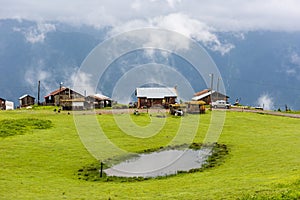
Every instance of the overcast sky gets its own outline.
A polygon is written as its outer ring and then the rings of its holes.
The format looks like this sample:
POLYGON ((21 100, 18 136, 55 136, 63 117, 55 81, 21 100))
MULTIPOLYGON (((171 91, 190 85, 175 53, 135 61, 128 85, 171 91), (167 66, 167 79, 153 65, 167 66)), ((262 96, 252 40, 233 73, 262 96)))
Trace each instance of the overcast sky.
POLYGON ((237 31, 260 30, 287 31, 300 31, 300 0, 202 0, 87 0, 41 0, 0 0, 0 19, 10 18, 25 19, 41 21, 57 21, 71 23, 76 25, 85 24, 92 25, 96 27, 110 26, 117 27, 125 27, 130 28, 144 26, 167 26, 167 28, 177 23, 187 23, 191 25, 196 24, 211 30, 220 31, 237 31))

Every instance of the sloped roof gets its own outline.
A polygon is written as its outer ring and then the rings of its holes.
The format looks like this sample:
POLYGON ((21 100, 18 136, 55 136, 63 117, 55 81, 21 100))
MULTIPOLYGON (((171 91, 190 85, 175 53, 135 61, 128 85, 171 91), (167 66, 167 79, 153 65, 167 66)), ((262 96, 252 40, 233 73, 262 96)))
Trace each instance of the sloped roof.
POLYGON ((153 87, 149 88, 136 88, 136 96, 139 97, 145 97, 151 99, 161 99, 167 97, 177 97, 177 92, 175 88, 161 87, 153 87))
POLYGON ((59 94, 61 92, 66 91, 64 90, 69 90, 74 93, 76 93, 82 96, 84 95, 79 94, 81 93, 76 92, 73 90, 69 88, 65 87, 61 87, 61 90, 60 88, 56 90, 55 90, 49 94, 43 97, 46 98, 50 96, 53 96, 59 94))
MULTIPOLYGON (((202 95, 199 91, 200 95, 196 96, 191 99, 194 101, 198 101, 210 95, 211 93, 209 89, 206 93, 202 93, 202 95)), ((212 89, 212 94, 215 93, 214 89, 213 91, 212 89)))
POLYGON ((203 90, 198 92, 193 95, 195 96, 199 96, 208 92, 210 92, 210 89, 205 89, 203 90))
POLYGON ((56 90, 55 90, 49 94, 44 97, 44 98, 48 98, 47 97, 55 95, 67 89, 66 87, 62 87, 60 88, 56 90))
POLYGON ((36 98, 28 94, 26 94, 22 95, 20 98, 19 96, 19 100, 20 100, 28 96, 34 98, 34 99, 36 98))
MULTIPOLYGON (((196 96, 195 96, 191 99, 194 101, 198 101, 210 95, 211 93, 211 91, 207 89, 202 91, 201 91, 197 93, 195 93, 195 95, 197 94, 201 94, 196 96), (207 92, 204 92, 205 91, 207 92)), ((229 96, 223 94, 215 91, 216 90, 212 90, 212 94, 217 93, 220 95, 227 96, 225 97, 229 98, 229 96)))
POLYGON ((94 94, 96 95, 92 95, 90 96, 98 100, 110 100, 110 98, 104 95, 100 94, 94 94))

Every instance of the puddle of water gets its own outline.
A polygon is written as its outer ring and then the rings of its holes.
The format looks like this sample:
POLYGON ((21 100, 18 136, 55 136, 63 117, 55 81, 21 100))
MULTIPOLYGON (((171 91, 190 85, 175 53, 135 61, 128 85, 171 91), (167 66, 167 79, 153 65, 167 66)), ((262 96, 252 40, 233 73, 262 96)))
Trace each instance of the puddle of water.
POLYGON ((211 155, 211 148, 203 148, 199 150, 188 149, 184 150, 168 150, 150 153, 148 154, 140 154, 136 157, 122 162, 112 167, 103 171, 109 176, 128 177, 154 177, 170 175, 175 174, 179 171, 188 171, 191 169, 201 168, 202 165, 206 163, 207 158, 211 155))

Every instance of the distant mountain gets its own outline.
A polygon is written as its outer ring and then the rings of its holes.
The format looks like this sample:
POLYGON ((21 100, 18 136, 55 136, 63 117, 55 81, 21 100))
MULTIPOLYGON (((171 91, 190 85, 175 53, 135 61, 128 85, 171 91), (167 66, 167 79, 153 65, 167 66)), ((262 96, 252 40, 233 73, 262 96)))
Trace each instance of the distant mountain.
MULTIPOLYGON (((41 80, 42 97, 51 91, 59 87, 59 83, 63 82, 65 86, 72 86, 72 77, 90 51, 105 38, 110 28, 96 29, 92 27, 84 26, 78 27, 55 22, 40 23, 24 20, 20 21, 14 20, 0 20, 0 97, 13 101, 18 105, 17 101, 20 96, 26 93, 37 97, 37 81, 41 80)), ((279 32, 255 31, 244 33, 216 33, 220 40, 235 46, 230 52, 223 55, 204 46, 219 68, 231 102, 234 102, 236 98, 240 99, 242 104, 249 105, 268 104, 274 109, 279 108, 283 109, 286 104, 293 109, 300 109, 300 32, 279 32), (261 97, 265 97, 269 101, 257 102, 261 97)), ((136 53, 132 53, 116 60, 107 71, 99 87, 100 91, 109 96, 114 83, 121 77, 123 72, 117 69, 126 60, 128 66, 153 61, 136 53)), ((198 80, 191 68, 186 68, 190 70, 181 71, 189 79, 195 91, 201 90, 207 87, 202 80, 198 80)), ((175 55, 171 55, 171 59, 166 63, 158 57, 154 62, 172 65, 180 71, 180 67, 189 64, 175 55)))
POLYGON ((244 34, 243 38, 238 38, 233 36, 229 33, 221 35, 235 45, 235 48, 228 54, 224 56, 220 56, 210 51, 210 53, 222 72, 223 78, 227 85, 226 89, 231 98, 240 98, 242 99, 241 103, 252 105, 256 103, 260 96, 268 96, 272 101, 274 109, 282 108, 286 105, 295 109, 300 109, 300 37, 300 32, 286 33, 288 32, 250 32, 244 34))

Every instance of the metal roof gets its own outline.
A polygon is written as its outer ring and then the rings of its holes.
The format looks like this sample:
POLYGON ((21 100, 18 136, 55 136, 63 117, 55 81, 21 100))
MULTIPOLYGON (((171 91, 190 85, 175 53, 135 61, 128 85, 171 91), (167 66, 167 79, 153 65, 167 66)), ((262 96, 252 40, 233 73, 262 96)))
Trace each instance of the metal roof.
POLYGON ((102 94, 93 94, 95 95, 91 95, 87 96, 90 98, 94 98, 93 99, 101 101, 102 100, 110 100, 112 99, 102 94))
MULTIPOLYGON (((211 94, 210 90, 209 92, 207 92, 198 96, 193 97, 192 100, 197 101, 202 99, 210 95, 211 94)), ((213 91, 212 89, 212 94, 215 93, 214 89, 213 91)))
POLYGON ((210 92, 210 89, 205 89, 203 90, 198 92, 193 95, 195 96, 199 96, 208 92, 210 92))
MULTIPOLYGON (((210 95, 211 93, 210 91, 207 91, 207 92, 197 96, 193 97, 192 100, 197 101, 202 99, 210 95)), ((215 91, 216 90, 212 90, 212 91, 212 94, 217 93, 220 95, 227 96, 225 97, 229 98, 229 96, 223 94, 215 91)))
POLYGON ((157 87, 153 88, 154 87, 150 88, 136 88, 136 96, 139 97, 145 97, 149 99, 161 99, 167 97, 177 97, 177 92, 175 88, 161 87, 157 87))
POLYGON ((96 94, 91 97, 94 97, 95 99, 104 100, 110 100, 110 98, 102 94, 96 94))

